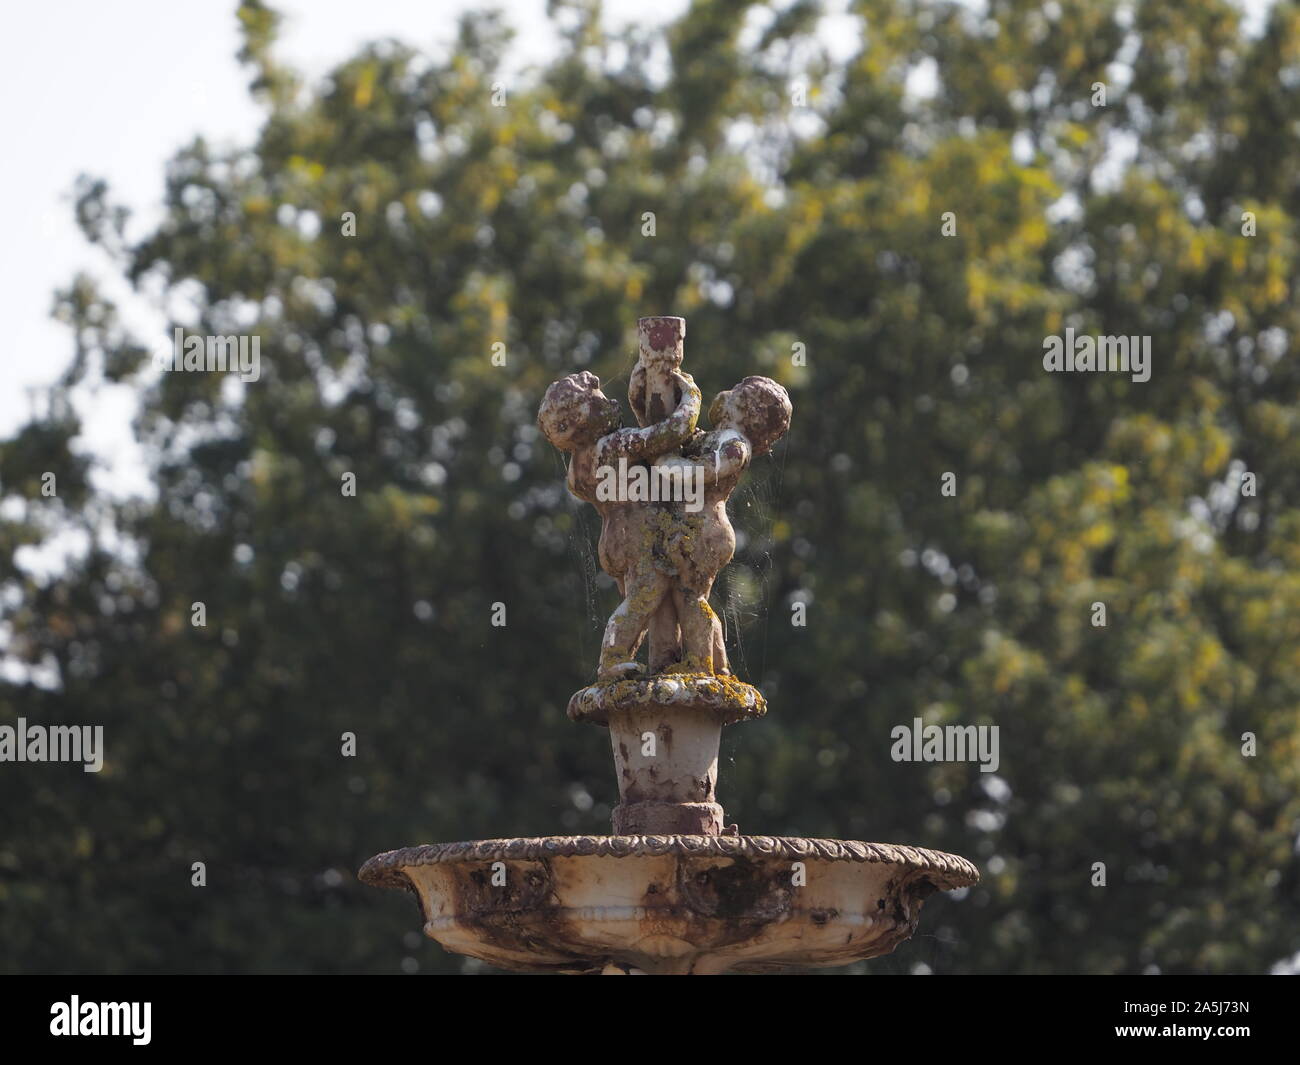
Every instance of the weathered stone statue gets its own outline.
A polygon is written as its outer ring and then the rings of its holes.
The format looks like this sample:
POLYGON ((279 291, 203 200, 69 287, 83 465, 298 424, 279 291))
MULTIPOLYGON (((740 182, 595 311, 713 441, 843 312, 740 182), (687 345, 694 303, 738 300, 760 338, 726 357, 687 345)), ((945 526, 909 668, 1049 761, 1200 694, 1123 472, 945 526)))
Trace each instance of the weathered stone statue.
POLYGON ((598 681, 611 681, 643 671, 634 657, 648 628, 650 633, 650 672, 729 674, 722 625, 709 603, 712 584, 734 554, 735 540, 725 503, 754 456, 767 453, 789 426, 792 408, 786 390, 768 378, 752 376, 717 396, 710 408, 711 432, 695 432, 701 393, 681 370, 684 320, 660 316, 639 320, 640 354, 630 379, 629 401, 642 429, 618 429, 618 404, 600 391, 598 378, 588 372, 568 376, 549 387, 537 417, 542 431, 554 446, 572 454, 567 482, 573 494, 597 507, 603 520, 600 548, 601 567, 617 582, 624 599, 609 620, 602 643, 598 681), (647 465, 649 485, 666 487, 649 498, 602 493, 600 482, 621 461, 625 484, 626 462, 647 465), (665 490, 697 484, 698 495, 665 490))

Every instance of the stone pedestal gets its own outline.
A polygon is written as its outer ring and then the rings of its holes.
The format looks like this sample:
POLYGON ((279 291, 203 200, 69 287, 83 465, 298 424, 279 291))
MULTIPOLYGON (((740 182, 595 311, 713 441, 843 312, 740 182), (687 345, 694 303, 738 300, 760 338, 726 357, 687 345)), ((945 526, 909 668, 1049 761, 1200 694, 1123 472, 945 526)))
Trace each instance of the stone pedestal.
POLYGON ((760 691, 729 676, 697 673, 661 675, 594 685, 575 693, 567 709, 571 719, 588 721, 609 728, 621 802, 613 812, 613 830, 616 835, 646 835, 675 834, 716 836, 724 833, 724 810, 716 801, 717 761, 722 726, 763 715, 766 705, 760 691))
POLYGON ((613 810, 612 825, 616 835, 671 834, 719 835, 723 826, 723 808, 714 800, 721 725, 707 713, 653 703, 632 708, 615 716, 608 726, 622 803, 613 810))

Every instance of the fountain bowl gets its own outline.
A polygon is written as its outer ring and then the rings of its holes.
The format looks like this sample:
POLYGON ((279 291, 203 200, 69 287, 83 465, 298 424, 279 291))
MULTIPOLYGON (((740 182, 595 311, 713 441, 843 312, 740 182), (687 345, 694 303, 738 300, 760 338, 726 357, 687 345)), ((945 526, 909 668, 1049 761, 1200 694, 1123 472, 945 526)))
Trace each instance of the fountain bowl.
POLYGON ((516 971, 624 974, 714 974, 735 971, 761 972, 809 966, 836 966, 889 953, 914 933, 923 901, 936 891, 969 887, 978 882, 978 870, 962 857, 926 849, 853 841, 741 835, 618 835, 515 838, 417 846, 376 855, 358 873, 363 883, 411 891, 422 909, 425 933, 448 950, 516 971))

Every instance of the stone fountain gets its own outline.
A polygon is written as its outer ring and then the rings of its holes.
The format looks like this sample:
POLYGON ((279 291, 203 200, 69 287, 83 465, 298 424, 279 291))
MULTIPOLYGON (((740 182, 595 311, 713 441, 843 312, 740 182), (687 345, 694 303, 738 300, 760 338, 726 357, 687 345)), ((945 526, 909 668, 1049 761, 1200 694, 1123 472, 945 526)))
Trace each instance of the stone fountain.
POLYGON ((609 730, 621 800, 613 813, 613 835, 514 838, 417 846, 376 855, 359 870, 362 882, 411 891, 421 904, 425 933, 448 949, 512 970, 614 974, 701 974, 839 965, 888 953, 914 933, 923 900, 935 891, 966 887, 979 881, 975 866, 959 856, 918 848, 866 842, 746 835, 727 825, 715 795, 721 728, 765 715, 762 693, 731 675, 720 622, 708 601, 713 582, 735 549, 725 503, 753 458, 766 454, 787 430, 793 410, 784 388, 766 377, 748 377, 712 401, 709 432, 697 430, 701 392, 681 369, 685 329, 681 317, 639 319, 639 356, 629 379, 629 402, 640 427, 621 429, 618 403, 602 394, 597 376, 578 372, 552 384, 542 403, 537 422, 551 443, 569 455, 568 489, 595 507, 603 520, 599 560, 624 597, 605 628, 596 680, 570 698, 568 716, 609 730), (648 664, 636 659, 645 642, 648 664))

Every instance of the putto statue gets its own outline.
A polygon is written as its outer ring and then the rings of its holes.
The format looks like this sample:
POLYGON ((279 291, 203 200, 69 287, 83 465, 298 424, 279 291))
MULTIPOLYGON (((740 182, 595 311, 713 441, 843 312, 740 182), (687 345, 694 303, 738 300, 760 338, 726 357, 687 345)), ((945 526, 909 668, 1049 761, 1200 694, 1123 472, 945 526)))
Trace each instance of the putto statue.
POLYGON ((711 431, 696 431, 701 392, 681 369, 685 320, 666 316, 639 319, 640 354, 629 383, 629 402, 641 428, 620 428, 618 402, 604 395, 597 376, 583 372, 562 378, 548 388, 537 418, 541 431, 555 447, 571 454, 567 485, 575 496, 595 505, 603 521, 599 555, 602 568, 616 581, 624 600, 609 619, 602 642, 597 681, 608 682, 646 672, 635 656, 647 632, 650 636, 649 672, 729 675, 721 622, 708 602, 713 582, 734 553, 735 539, 725 504, 753 457, 766 454, 788 429, 793 408, 786 390, 769 378, 751 376, 716 397, 710 407, 711 431))

